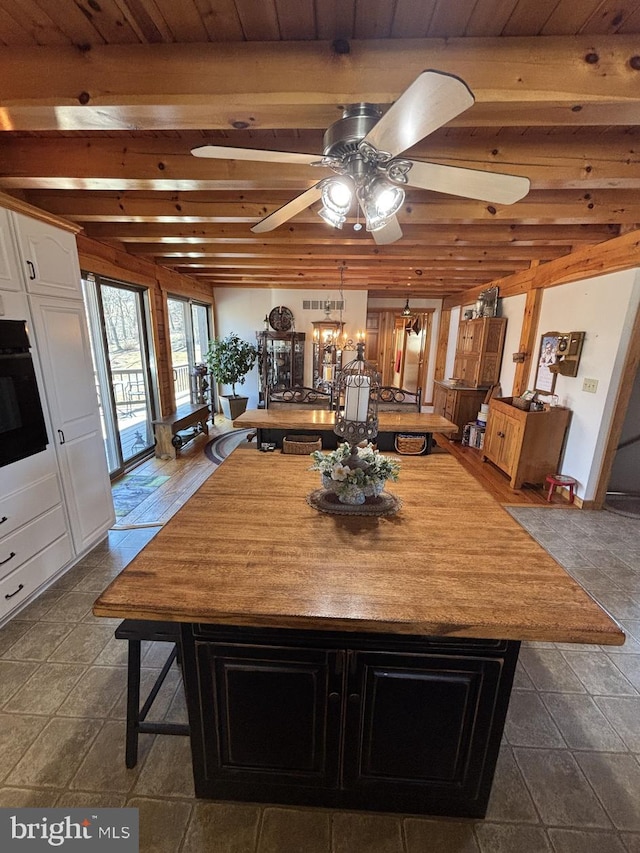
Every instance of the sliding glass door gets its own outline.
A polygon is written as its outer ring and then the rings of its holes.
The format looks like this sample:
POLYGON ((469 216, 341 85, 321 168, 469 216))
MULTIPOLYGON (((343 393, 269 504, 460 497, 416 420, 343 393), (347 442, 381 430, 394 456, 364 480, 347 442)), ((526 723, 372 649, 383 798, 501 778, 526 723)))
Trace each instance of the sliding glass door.
POLYGON ((169 331, 176 407, 192 398, 192 378, 195 365, 203 363, 210 336, 210 310, 208 305, 173 296, 167 299, 169 331))
POLYGON ((143 456, 147 455, 154 444, 152 421, 155 415, 155 394, 149 367, 149 341, 145 289, 87 274, 82 278, 91 338, 95 373, 105 445, 111 474, 117 475, 143 456))

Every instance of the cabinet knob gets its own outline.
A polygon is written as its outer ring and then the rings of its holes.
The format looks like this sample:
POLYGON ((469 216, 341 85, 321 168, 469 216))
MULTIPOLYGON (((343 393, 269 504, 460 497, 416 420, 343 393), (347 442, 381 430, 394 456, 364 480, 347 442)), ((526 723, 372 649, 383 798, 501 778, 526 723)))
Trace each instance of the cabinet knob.
POLYGON ((340 693, 336 692, 331 692, 329 695, 329 700, 332 704, 336 704, 340 699, 340 693))
POLYGON ((348 698, 349 703, 351 704, 355 704, 359 702, 360 700, 360 695, 356 693, 351 693, 348 698))

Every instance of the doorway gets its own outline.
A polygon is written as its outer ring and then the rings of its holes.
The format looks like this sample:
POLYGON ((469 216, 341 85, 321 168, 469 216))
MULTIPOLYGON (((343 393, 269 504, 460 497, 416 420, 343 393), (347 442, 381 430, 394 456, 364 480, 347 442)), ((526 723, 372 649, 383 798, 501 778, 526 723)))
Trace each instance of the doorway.
POLYGON ((150 361, 147 295, 146 289, 104 278, 91 273, 82 273, 83 291, 90 335, 91 349, 103 436, 110 474, 112 478, 119 476, 151 452, 154 442, 152 423, 156 410, 156 394, 149 367, 150 361))
POLYGON ((399 387, 415 394, 420 388, 424 399, 424 388, 428 367, 428 355, 430 348, 433 311, 414 311, 409 315, 403 315, 401 310, 382 309, 369 311, 367 318, 367 341, 366 358, 376 364, 381 374, 382 384, 399 387))

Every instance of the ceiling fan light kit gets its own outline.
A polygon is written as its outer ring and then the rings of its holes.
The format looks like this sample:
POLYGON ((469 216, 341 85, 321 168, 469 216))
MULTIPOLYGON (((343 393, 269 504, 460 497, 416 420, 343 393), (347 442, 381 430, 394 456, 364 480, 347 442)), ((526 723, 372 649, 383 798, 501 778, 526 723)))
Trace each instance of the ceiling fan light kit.
POLYGON ((362 103, 347 106, 342 117, 328 128, 324 136, 322 158, 317 155, 211 146, 193 149, 195 156, 328 167, 338 176, 325 178, 251 227, 254 234, 272 230, 321 199, 323 204, 318 215, 334 228, 342 228, 355 201, 365 218, 366 228, 377 244, 389 244, 401 238, 402 232, 396 215, 404 203, 406 186, 502 204, 512 204, 528 194, 530 183, 526 177, 411 160, 399 155, 473 105, 474 97, 466 83, 454 75, 429 69, 419 75, 383 115, 377 105, 362 103))

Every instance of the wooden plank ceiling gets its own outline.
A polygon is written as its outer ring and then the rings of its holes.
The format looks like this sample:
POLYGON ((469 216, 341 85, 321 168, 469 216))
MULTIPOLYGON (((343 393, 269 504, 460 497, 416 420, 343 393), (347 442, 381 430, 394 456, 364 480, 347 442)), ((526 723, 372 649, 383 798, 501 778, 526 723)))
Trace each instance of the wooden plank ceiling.
POLYGON ((0 0, 0 185, 3 190, 82 225, 86 234, 217 286, 336 288, 343 267, 345 288, 369 288, 369 293, 445 297, 640 227, 640 2, 634 0, 457 0, 223 0, 0 0), (510 207, 412 189, 398 217, 405 236, 390 246, 377 246, 365 230, 354 231, 354 217, 338 232, 317 217, 317 203, 271 233, 254 235, 249 227, 330 172, 309 166, 202 159, 190 155, 192 148, 207 143, 322 154, 324 129, 341 116, 342 105, 364 101, 387 106, 427 67, 459 75, 475 93, 476 105, 411 149, 412 158, 526 176, 532 181, 530 194, 510 207))

